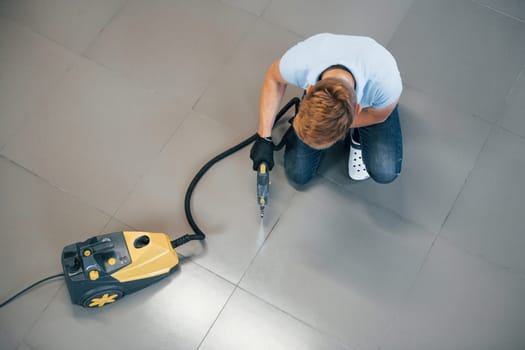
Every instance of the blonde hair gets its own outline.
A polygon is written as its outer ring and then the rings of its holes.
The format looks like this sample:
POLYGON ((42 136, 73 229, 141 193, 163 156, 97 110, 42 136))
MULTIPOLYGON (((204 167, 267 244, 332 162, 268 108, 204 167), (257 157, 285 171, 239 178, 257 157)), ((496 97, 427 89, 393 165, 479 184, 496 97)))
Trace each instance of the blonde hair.
POLYGON ((316 83, 314 87, 309 91, 301 103, 299 111, 293 122, 293 126, 299 138, 308 145, 314 148, 322 148, 323 146, 330 145, 344 138, 349 131, 354 118, 356 107, 356 99, 354 90, 349 84, 342 80, 334 78, 326 78, 316 83))

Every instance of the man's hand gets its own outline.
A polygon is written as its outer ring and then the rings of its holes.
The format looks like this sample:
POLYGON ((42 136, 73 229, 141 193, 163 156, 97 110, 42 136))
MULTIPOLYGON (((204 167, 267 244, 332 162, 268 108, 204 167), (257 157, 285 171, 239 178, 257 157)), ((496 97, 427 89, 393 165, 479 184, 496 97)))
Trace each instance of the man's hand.
POLYGON ((256 172, 262 162, 266 163, 269 170, 273 170, 272 169, 274 165, 273 155, 274 149, 274 145, 272 141, 268 139, 262 137, 257 134, 257 137, 253 146, 250 153, 250 157, 253 162, 253 170, 256 172))

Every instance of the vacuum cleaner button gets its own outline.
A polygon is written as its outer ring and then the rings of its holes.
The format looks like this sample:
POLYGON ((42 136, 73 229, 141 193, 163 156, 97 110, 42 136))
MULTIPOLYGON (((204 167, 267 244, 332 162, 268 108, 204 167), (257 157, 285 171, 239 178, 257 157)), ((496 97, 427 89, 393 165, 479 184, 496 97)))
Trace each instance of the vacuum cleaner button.
POLYGON ((150 243, 150 239, 146 234, 135 239, 134 243, 134 247, 138 249, 146 246, 150 243))
POLYGON ((99 277, 100 276, 98 271, 96 270, 92 270, 90 271, 89 272, 89 276, 90 280, 96 281, 99 277))

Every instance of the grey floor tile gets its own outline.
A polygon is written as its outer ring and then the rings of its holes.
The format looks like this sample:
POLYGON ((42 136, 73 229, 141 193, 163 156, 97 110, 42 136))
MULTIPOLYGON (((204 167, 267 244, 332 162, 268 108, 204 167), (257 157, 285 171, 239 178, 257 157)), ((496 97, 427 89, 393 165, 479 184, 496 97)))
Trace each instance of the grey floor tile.
POLYGON ((149 87, 169 91, 185 103, 193 104, 202 93, 210 80, 225 64, 242 37, 251 28, 257 17, 214 0, 144 1, 130 0, 106 28, 87 53, 90 58, 142 82, 149 87))
POLYGON ((115 304, 99 309, 86 309, 70 303, 67 287, 61 288, 51 303, 25 338, 27 344, 40 350, 70 350, 73 343, 78 350, 100 348, 108 348, 120 350, 129 349, 195 349, 211 326, 233 290, 234 286, 192 263, 186 263, 173 275, 147 288, 127 296, 115 304))
POLYGON ((525 27, 522 23, 497 13, 472 1, 466 0, 448 0, 444 1, 422 0, 414 3, 389 44, 389 48, 396 59, 405 83, 444 100, 446 104, 453 104, 465 112, 480 116, 490 121, 498 119, 503 108, 505 96, 512 86, 525 61, 525 47, 522 42, 525 35, 525 27))
MULTIPOLYGON (((214 80, 196 105, 194 109, 215 119, 221 121, 248 135, 255 133, 258 124, 259 110, 259 100, 263 79, 271 63, 282 56, 286 50, 300 40, 298 36, 285 31, 266 22, 259 20, 253 30, 246 35, 234 52, 228 64, 214 80)), ((302 89, 290 86, 283 100, 283 105, 293 96, 302 96, 302 89)))
POLYGON ((333 339, 310 327, 268 304, 240 289, 237 289, 203 343, 199 350, 242 350, 249 349, 253 350, 262 349, 282 350, 297 349, 341 349, 349 349, 333 339), (225 337, 224 334, 232 334, 232 337, 225 337))
POLYGON ((15 19, 28 26, 33 30, 51 39, 78 53, 82 53, 110 20, 115 13, 122 7, 126 0, 100 0, 96 1, 68 0, 8 0, 0 2, 0 15, 15 19))
POLYGON ((503 119, 501 121, 502 126, 507 129, 524 137, 525 137, 525 68, 523 69, 515 84, 507 97, 506 102, 503 119))
POLYGON ((479 253, 496 262, 506 267, 518 270, 525 275, 525 262, 523 255, 525 240, 523 218, 523 208, 525 204, 525 188, 522 183, 525 176, 525 139, 519 137, 497 128, 490 138, 479 159, 443 229, 442 234, 451 240, 474 252, 479 253))
MULTIPOLYGON (((182 254, 193 257, 199 263, 232 282, 237 283, 262 243, 295 192, 286 182, 283 169, 277 166, 271 173, 272 186, 263 226, 260 225, 259 209, 256 200, 256 174, 252 171, 248 147, 213 166, 197 185, 192 201, 192 211, 197 224, 207 235, 205 250, 196 242, 177 248, 182 254)), ((116 215, 119 220, 140 230, 165 232, 175 237, 192 232, 184 216, 184 197, 186 189, 193 177, 207 161, 240 141, 233 131, 211 119, 192 113, 173 137, 151 169, 116 215)))
POLYGON ((279 1, 273 1, 265 11, 263 17, 272 23, 277 23, 281 26, 305 37, 322 32, 330 32, 346 34, 370 36, 384 45, 388 43, 393 34, 414 0, 397 0, 393 1, 383 0, 364 1, 360 0, 330 0, 326 1, 318 0, 283 0, 279 1))
POLYGON ((0 328, 0 347, 4 350, 16 350, 19 345, 19 341, 16 338, 16 337, 10 334, 5 330, 1 327, 0 328))
POLYGON ((520 0, 474 0, 477 2, 494 10, 517 19, 518 20, 525 22, 525 3, 520 0))
POLYGON ((388 212, 361 200, 326 181, 319 181, 305 192, 297 194, 241 282, 242 287, 290 314, 323 331, 340 339, 348 346, 358 349, 377 349, 379 338, 384 334, 400 302, 413 282, 432 241, 432 235, 388 212))
POLYGON ((525 320, 525 305, 522 300, 525 293, 525 279, 521 276, 509 273, 475 257, 471 256, 444 240, 438 239, 404 307, 403 311, 396 320, 381 348, 385 350, 397 349, 410 350, 414 349, 443 350, 453 349, 476 350, 489 350, 496 349, 517 350, 522 349, 525 342, 523 327, 525 320))
MULTIPOLYGON (((87 232, 99 233, 109 219, 97 210, 82 203, 77 199, 55 188, 0 156, 0 230, 2 234, 2 243, 0 247, 0 277, 1 281, 0 298, 2 302, 31 284, 45 277, 61 272, 60 258, 63 246, 76 241, 87 232)), ((0 310, 0 328, 16 339, 20 339, 48 303, 62 282, 50 282, 22 296, 0 310)))
POLYGON ((47 39, 10 20, 0 18, 0 148, 21 129, 27 119, 38 111, 45 102, 49 92, 74 61, 75 56, 63 48, 47 39))
POLYGON ((445 106, 416 90, 405 88, 400 103, 399 112, 402 126, 404 154, 402 174, 392 183, 385 185, 376 183, 369 179, 364 182, 352 182, 348 176, 348 150, 341 145, 329 154, 321 168, 322 175, 369 200, 392 210, 400 215, 421 225, 434 233, 438 233, 443 223, 478 156, 490 130, 490 125, 478 118, 463 114, 445 106))
POLYGON ((270 4, 271 0, 219 0, 225 3, 229 4, 235 7, 242 9, 258 16, 262 14, 265 8, 270 4))
POLYGON ((77 195, 110 214, 116 210, 139 179, 147 170, 147 166, 160 151, 182 120, 189 108, 175 102, 171 97, 140 88, 110 71, 87 60, 81 58, 62 81, 39 118, 35 118, 20 132, 14 140, 6 145, 2 153, 63 189, 77 195))

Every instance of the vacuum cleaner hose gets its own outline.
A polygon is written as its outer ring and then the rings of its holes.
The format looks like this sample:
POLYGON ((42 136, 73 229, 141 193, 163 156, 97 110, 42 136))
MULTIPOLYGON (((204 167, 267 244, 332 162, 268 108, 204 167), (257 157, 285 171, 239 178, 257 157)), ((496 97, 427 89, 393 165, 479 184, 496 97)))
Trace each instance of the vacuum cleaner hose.
MULTIPOLYGON (((184 206, 186 218, 190 226, 193 230, 195 234, 187 234, 176 239, 171 242, 172 247, 174 248, 193 240, 201 240, 205 239, 205 233, 199 228, 194 219, 191 210, 191 197, 196 186, 204 175, 214 164, 247 146, 255 141, 257 134, 254 134, 245 140, 218 155, 206 163, 198 172, 194 177, 188 187, 185 195, 184 206)), ((300 100, 298 97, 294 97, 277 113, 274 125, 274 127, 277 123, 292 106, 295 106, 295 116, 299 108, 300 100)), ((281 149, 284 145, 286 135, 276 148, 277 150, 281 149)))

